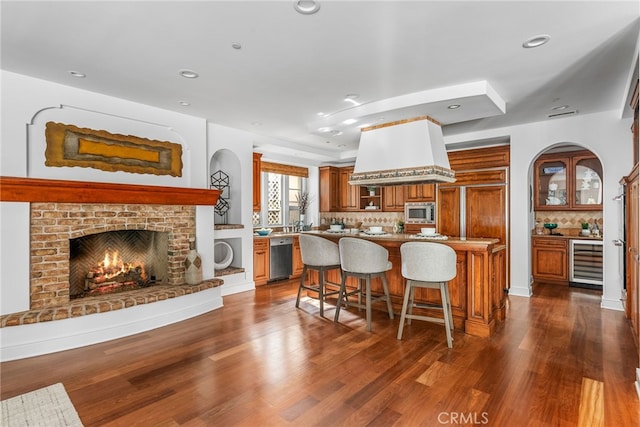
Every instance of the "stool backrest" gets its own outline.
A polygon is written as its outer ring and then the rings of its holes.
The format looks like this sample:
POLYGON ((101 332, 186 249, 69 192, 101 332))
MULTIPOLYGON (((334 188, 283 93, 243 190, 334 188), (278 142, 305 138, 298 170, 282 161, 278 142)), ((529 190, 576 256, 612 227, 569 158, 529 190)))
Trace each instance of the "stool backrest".
POLYGON ((325 266, 340 265, 340 258, 338 244, 322 237, 304 234, 300 234, 299 239, 302 260, 304 264, 312 266, 325 266))
POLYGON ((444 244, 429 242, 408 242, 401 245, 400 249, 401 253, 402 276, 408 279, 426 282, 446 282, 452 279, 456 276, 456 253, 452 248, 444 244))
POLYGON ((339 240, 339 246, 341 266, 344 271, 356 273, 377 273, 387 271, 389 251, 377 243, 358 238, 344 237, 339 240))

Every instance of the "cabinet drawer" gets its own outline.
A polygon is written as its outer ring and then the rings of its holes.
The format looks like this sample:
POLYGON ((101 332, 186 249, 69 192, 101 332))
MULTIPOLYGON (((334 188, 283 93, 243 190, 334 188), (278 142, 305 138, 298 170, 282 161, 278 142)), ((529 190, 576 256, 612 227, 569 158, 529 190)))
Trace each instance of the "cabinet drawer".
POLYGON ((533 238, 532 243, 534 247, 562 248, 567 249, 568 247, 568 243, 566 239, 552 238, 533 238))
POLYGON ((264 250, 269 248, 269 238, 254 238, 254 251, 257 250, 264 250))

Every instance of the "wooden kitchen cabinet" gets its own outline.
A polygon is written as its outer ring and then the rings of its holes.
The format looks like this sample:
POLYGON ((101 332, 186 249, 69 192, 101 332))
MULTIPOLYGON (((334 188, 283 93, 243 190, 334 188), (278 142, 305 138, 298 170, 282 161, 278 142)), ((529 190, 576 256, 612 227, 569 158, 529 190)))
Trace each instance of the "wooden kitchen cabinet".
POLYGON ((407 186, 397 185, 399 186, 387 186, 382 188, 382 210, 386 212, 404 212, 404 206, 406 198, 406 190, 407 186))
POLYGON ((602 169, 601 162, 588 149, 570 152, 547 154, 540 156, 534 164, 534 202, 536 210, 602 210, 602 169))
POLYGON ((435 184, 414 184, 406 186, 405 192, 405 202, 432 202, 436 200, 436 195, 435 184))
POLYGON ((568 285, 568 276, 569 272, 568 263, 568 240, 563 238, 545 237, 532 237, 532 273, 534 280, 539 281, 563 283, 568 285))
POLYGON ((324 166, 319 168, 319 200, 320 212, 338 212, 340 209, 340 179, 339 168, 331 166, 324 166))
POLYGON ((638 228, 640 223, 640 201, 639 168, 637 163, 630 175, 624 178, 626 186, 625 194, 626 212, 627 217, 625 226, 626 256, 626 290, 625 313, 630 322, 636 338, 640 341, 640 249, 639 232, 638 228))
POLYGON ((638 155, 640 145, 638 129, 639 107, 638 82, 637 84, 630 105, 634 112, 634 120, 631 129, 635 165, 630 174, 622 179, 625 185, 625 196, 624 200, 626 213, 624 238, 626 245, 625 261, 626 265, 626 275, 625 279, 626 287, 625 313, 631 324, 638 351, 640 356, 640 309, 640 233, 639 229, 640 223, 640 189, 638 155))
POLYGON ((438 196, 437 213, 436 217, 437 221, 437 232, 443 235, 450 236, 459 236, 461 233, 461 219, 460 212, 461 206, 460 202, 461 196, 461 187, 440 187, 438 191, 438 196))
POLYGON ((344 167, 339 169, 340 207, 339 211, 355 211, 360 209, 360 186, 350 185, 348 182, 350 175, 353 174, 354 167, 344 167))
POLYGON ((299 236, 294 236, 293 239, 292 264, 292 273, 291 278, 299 278, 302 274, 304 266, 302 259, 300 245, 299 240, 299 236))
POLYGON ((254 238, 254 253, 253 257, 254 275, 254 281, 257 286, 266 284, 269 278, 269 258, 270 240, 267 238, 254 238))
POLYGON ((253 211, 255 212, 261 210, 261 161, 262 153, 253 153, 253 165, 252 169, 253 177, 253 211))
POLYGON ((370 209, 373 210, 381 210, 383 202, 382 199, 382 187, 369 187, 359 186, 359 206, 360 210, 370 209))

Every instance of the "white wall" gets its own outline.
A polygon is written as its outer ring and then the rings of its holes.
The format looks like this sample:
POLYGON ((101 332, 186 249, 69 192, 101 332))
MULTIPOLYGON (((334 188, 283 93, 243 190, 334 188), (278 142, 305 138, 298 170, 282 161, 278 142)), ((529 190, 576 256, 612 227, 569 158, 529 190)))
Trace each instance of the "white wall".
MULTIPOLYGON (((1 70, 1 106, 0 175, 7 176, 153 185, 200 188, 208 188, 206 129, 206 120, 73 88, 1 70), (166 138, 183 146, 183 176, 177 177, 102 171, 90 168, 48 167, 44 166, 44 153, 46 146, 44 134, 44 123, 50 119, 78 126, 150 138, 166 138)), ((2 244, 0 248, 0 309, 2 314, 28 310, 29 256, 28 234, 29 228, 28 203, 12 203, 2 202, 0 208, 0 220, 2 244)), ((199 245, 198 249, 203 256, 203 278, 213 278, 213 229, 204 223, 198 225, 196 232, 199 245)), ((213 207, 197 207, 198 217, 213 216, 213 207)))
POLYGON ((532 185, 532 165, 537 156, 551 146, 568 143, 580 145, 590 150, 598 156, 603 166, 604 278, 602 307, 622 310, 622 305, 620 300, 623 283, 618 274, 619 252, 612 242, 617 236, 617 231, 620 226, 619 207, 612 199, 619 191, 619 179, 630 171, 632 166, 630 125, 632 119, 621 119, 619 110, 601 113, 557 119, 482 132, 456 135, 444 138, 447 144, 452 144, 497 137, 507 137, 511 140, 510 149, 511 158, 510 175, 510 258, 511 262, 510 291, 512 295, 530 296, 532 292, 531 285, 531 233, 532 225, 530 207, 530 185, 532 185))

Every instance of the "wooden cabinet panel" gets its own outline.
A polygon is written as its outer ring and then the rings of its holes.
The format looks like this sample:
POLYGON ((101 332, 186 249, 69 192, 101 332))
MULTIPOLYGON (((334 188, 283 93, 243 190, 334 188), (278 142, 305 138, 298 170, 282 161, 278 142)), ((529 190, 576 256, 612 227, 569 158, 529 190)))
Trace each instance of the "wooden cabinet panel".
POLYGON ((532 273, 535 280, 562 282, 568 284, 568 243, 567 239, 557 238, 532 237, 532 273))
POLYGON ((415 184, 406 186, 405 193, 406 202, 428 202, 435 201, 436 198, 435 193, 435 184, 415 184))
POLYGON ((253 176, 253 211, 255 212, 261 210, 261 161, 262 153, 253 153, 253 166, 252 170, 253 176))
POLYGON ((339 211, 340 205, 340 192, 339 169, 331 166, 319 167, 319 186, 320 212, 335 212, 339 211))
POLYGON ((354 167, 345 167, 339 169, 340 204, 338 209, 341 211, 354 211, 360 209, 360 186, 356 186, 348 184, 349 176, 353 173, 354 167))
POLYGON ((438 193, 437 215, 436 219, 437 225, 437 232, 444 235, 451 236, 459 236, 461 224, 460 219, 460 193, 461 189, 458 187, 440 187, 438 193))
POLYGON ((510 164, 510 145, 502 145, 493 147, 463 150, 448 152, 448 156, 451 168, 455 171, 467 171, 479 169, 499 168, 509 166, 510 164))
POLYGON ((387 187, 383 187, 382 192, 382 207, 383 211, 390 212, 404 212, 405 192, 406 186, 389 186, 387 187))
POLYGON ((499 238, 501 244, 505 244, 507 240, 506 231, 507 233, 506 220, 507 216, 506 205, 507 200, 506 193, 506 187, 502 185, 490 186, 466 187, 466 216, 467 220, 466 229, 466 236, 476 238, 499 238))
POLYGON ((625 196, 626 210, 627 214, 625 235, 626 245, 626 291, 625 312, 630 321, 636 337, 640 340, 640 245, 639 237, 640 211, 640 190, 638 165, 636 165, 631 174, 626 179, 626 191, 625 196))
POLYGON ((254 238, 254 254, 253 258, 254 274, 254 281, 256 285, 265 285, 269 278, 269 238, 254 238))
POLYGON ((296 278, 301 277, 304 266, 301 255, 300 245, 298 236, 294 236, 293 241, 292 264, 292 273, 291 278, 296 278))

